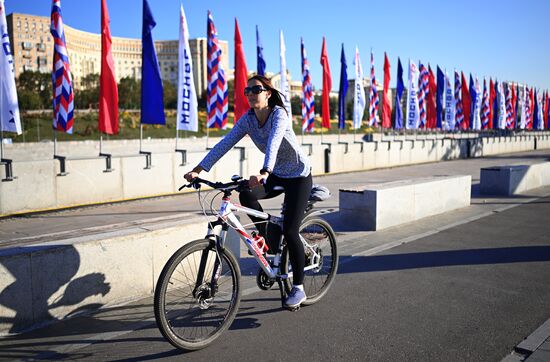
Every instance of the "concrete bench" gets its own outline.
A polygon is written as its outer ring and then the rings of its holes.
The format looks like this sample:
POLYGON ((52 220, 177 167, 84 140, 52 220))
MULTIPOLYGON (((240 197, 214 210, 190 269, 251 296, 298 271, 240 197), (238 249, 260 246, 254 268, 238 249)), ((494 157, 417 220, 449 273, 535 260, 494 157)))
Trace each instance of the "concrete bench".
POLYGON ((480 186, 482 194, 501 195, 512 195, 524 192, 528 190, 550 185, 550 162, 528 165, 521 165, 499 166, 484 168, 481 169, 480 186))
POLYGON ((382 183, 375 183, 352 189, 341 189, 339 193, 340 216, 355 226, 368 230, 378 230, 417 220, 426 217, 465 207, 470 205, 471 183, 471 176, 439 176, 382 183))

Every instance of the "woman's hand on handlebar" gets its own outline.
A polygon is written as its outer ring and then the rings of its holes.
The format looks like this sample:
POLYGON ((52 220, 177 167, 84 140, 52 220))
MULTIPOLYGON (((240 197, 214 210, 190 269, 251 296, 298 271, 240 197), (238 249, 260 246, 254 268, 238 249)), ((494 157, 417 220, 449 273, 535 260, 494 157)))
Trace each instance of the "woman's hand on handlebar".
POLYGON ((191 182, 196 178, 198 177, 200 172, 203 170, 201 166, 196 166, 194 169, 188 172, 184 175, 184 178, 187 180, 185 181, 191 182))
POLYGON ((265 184, 265 182, 268 176, 267 174, 262 174, 258 175, 254 175, 250 176, 249 181, 249 187, 252 188, 265 184))

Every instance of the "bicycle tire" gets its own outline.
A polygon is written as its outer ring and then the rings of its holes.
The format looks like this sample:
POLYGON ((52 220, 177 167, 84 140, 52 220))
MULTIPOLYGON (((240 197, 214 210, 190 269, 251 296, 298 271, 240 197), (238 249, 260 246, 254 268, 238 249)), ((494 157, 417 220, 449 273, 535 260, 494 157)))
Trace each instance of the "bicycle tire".
MULTIPOLYGON (((300 227, 300 235, 306 239, 308 243, 318 245, 322 252, 322 266, 320 270, 310 270, 305 272, 304 279, 304 288, 307 298, 301 305, 310 305, 315 303, 321 299, 326 293, 332 283, 337 272, 338 264, 338 254, 335 234, 332 228, 327 222, 322 219, 311 216, 304 220, 300 227), (319 285, 316 281, 319 280, 319 285)), ((283 274, 288 274, 290 270, 291 266, 289 261, 288 250, 285 244, 281 261, 281 270, 283 274)), ((292 278, 288 278, 282 281, 288 294, 292 286, 292 278)), ((306 259, 306 266, 309 264, 306 259)))
POLYGON ((232 253, 227 249, 220 251, 219 255, 222 260, 222 269, 216 288, 212 288, 208 282, 214 272, 214 263, 217 258, 214 243, 206 238, 188 243, 175 252, 164 267, 159 277, 156 287, 154 301, 154 309, 157 325, 163 336, 174 346, 182 350, 190 351, 205 348, 220 336, 232 323, 238 310, 241 295, 240 280, 240 270, 238 262, 232 253), (198 298, 193 292, 201 258, 204 252, 206 271, 198 289, 198 298), (209 300, 213 289, 217 289, 214 297, 209 300), (213 313, 222 310, 218 317, 213 313))

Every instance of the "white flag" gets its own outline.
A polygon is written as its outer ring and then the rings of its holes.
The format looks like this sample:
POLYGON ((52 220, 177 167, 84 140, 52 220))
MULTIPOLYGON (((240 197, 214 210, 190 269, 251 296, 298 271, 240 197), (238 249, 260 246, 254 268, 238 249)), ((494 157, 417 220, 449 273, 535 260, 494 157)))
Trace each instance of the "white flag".
POLYGON ((290 119, 292 119, 291 106, 290 97, 289 84, 287 79, 286 68, 286 49, 283 36, 283 32, 281 29, 280 34, 280 72, 281 76, 280 85, 280 91, 284 97, 283 102, 288 113, 290 119))
POLYGON ((362 121, 366 104, 366 98, 365 91, 363 87, 363 72, 359 52, 357 46, 354 60, 355 70, 355 81, 354 100, 353 123, 353 129, 361 129, 362 121))
POLYGON ((473 106, 473 123, 472 128, 475 130, 480 130, 481 128, 481 109, 482 97, 482 93, 479 81, 477 75, 475 78, 475 84, 476 100, 475 104, 473 106))
POLYGON ((543 107, 543 103, 542 94, 539 88, 539 91, 537 95, 537 99, 534 101, 537 102, 538 111, 537 114, 539 122, 538 123, 538 130, 543 130, 544 128, 543 107))
POLYGON ((445 72, 444 97, 445 101, 445 119, 443 129, 446 130, 453 130, 455 122, 455 107, 454 90, 450 82, 449 75, 445 72))
MULTIPOLYGON (((525 85, 523 89, 523 94, 520 98, 521 117, 520 118, 520 129, 525 129, 526 127, 526 116, 527 96, 527 88, 525 85)), ((518 84, 518 88, 519 90, 519 86, 518 84)))
POLYGON ((419 115, 418 88, 419 71, 417 65, 409 59, 409 73, 408 71, 409 80, 407 108, 406 123, 406 129, 417 129, 419 124, 419 115))
POLYGON ((498 113, 498 128, 501 129, 505 129, 506 127, 506 112, 505 97, 503 89, 503 83, 499 82, 497 86, 497 91, 498 113))
POLYGON ((4 4, 4 0, 0 0, 0 33, 2 37, 2 49, 0 49, 0 121, 2 131, 13 132, 18 134, 22 134, 17 95, 16 89, 14 67, 8 33, 4 4))
POLYGON ((189 35, 186 17, 182 5, 180 6, 180 25, 179 48, 178 79, 178 93, 177 116, 177 130, 182 130, 196 132, 198 131, 198 107, 197 96, 194 83, 193 74, 193 69, 189 44, 189 35))

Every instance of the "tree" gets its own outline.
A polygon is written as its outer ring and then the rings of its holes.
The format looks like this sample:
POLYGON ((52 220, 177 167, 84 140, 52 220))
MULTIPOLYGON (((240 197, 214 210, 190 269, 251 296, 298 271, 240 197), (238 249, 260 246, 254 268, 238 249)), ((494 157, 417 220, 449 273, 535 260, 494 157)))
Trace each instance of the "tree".
POLYGON ((167 109, 177 109, 177 90, 175 86, 171 83, 168 81, 163 82, 164 107, 167 109))
POLYGON ((17 81, 17 86, 19 98, 23 98, 23 102, 28 108, 21 106, 22 109, 30 110, 31 109, 46 109, 51 107, 52 103, 52 79, 50 73, 43 73, 36 71, 23 71, 20 75, 17 81))
POLYGON ((299 96, 296 95, 291 98, 291 106, 292 114, 295 115, 301 115, 302 113, 301 108, 302 110, 302 101, 300 96, 299 96))
POLYGON ((141 82, 139 82, 135 79, 131 77, 126 77, 121 79, 118 85, 119 101, 119 107, 125 109, 135 109, 139 108, 141 101, 141 82))

